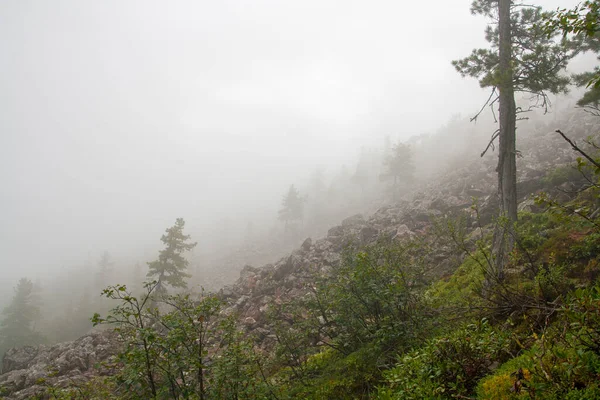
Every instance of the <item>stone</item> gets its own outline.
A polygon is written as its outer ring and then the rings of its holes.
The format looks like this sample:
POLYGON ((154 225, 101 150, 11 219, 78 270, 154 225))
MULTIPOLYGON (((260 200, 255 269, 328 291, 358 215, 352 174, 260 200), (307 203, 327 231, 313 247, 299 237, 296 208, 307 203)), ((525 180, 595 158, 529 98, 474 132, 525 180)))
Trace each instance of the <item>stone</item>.
POLYGON ((26 368, 31 361, 37 356, 40 350, 40 347, 34 346, 26 346, 21 348, 13 348, 8 350, 5 354, 3 359, 1 373, 7 373, 11 371, 18 370, 26 368))
POLYGON ((241 295, 238 300, 235 302, 235 306, 239 308, 240 307, 244 305, 249 298, 249 296, 245 295, 241 295))
POLYGON ((74 341, 61 343, 50 346, 28 346, 7 351, 3 359, 2 372, 0 376, 0 386, 4 389, 3 398, 14 400, 30 399, 45 388, 37 383, 43 378, 48 384, 59 387, 69 385, 74 381, 83 382, 95 376, 106 374, 108 370, 100 368, 96 370, 95 365, 103 361, 108 361, 119 351, 119 344, 112 330, 101 330, 84 336, 74 341))
POLYGON ((260 272, 260 269, 258 268, 253 267, 249 265, 245 265, 240 272, 240 278, 244 279, 245 278, 255 275, 260 272))
POLYGON ((308 252, 312 246, 312 240, 309 236, 309 238, 305 239, 306 240, 302 243, 301 248, 303 251, 308 252))
POLYGON ((328 230, 327 237, 338 237, 343 235, 344 231, 343 227, 341 226, 334 226, 328 230))
POLYGON ((364 226, 361 230, 359 234, 359 237, 361 244, 365 245, 372 242, 376 240, 379 234, 379 230, 370 226, 364 226))
POLYGON ((343 220, 342 223, 342 227, 353 227, 366 224, 366 222, 362 214, 357 214, 343 220))
POLYGON ((394 236, 392 237, 395 239, 401 239, 413 237, 416 234, 408 228, 408 226, 403 224, 398 227, 394 236))

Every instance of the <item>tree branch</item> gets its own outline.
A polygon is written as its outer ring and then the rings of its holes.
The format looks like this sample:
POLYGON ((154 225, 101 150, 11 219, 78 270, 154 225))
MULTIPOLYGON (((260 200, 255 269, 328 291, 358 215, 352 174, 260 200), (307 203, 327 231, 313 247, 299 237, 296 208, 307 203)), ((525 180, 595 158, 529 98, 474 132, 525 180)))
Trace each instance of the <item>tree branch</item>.
POLYGON ((494 140, 498 137, 500 133, 500 129, 497 129, 493 134, 490 141, 485 149, 481 154, 480 157, 483 157, 489 149, 491 146, 493 150, 495 148, 493 144, 494 140))
POLYGON ((582 155, 595 166, 600 169, 600 163, 597 162, 586 153, 578 147, 577 147, 575 143, 568 138, 561 130, 556 130, 555 132, 559 133, 563 138, 566 141, 570 144, 573 149, 582 155))
POLYGON ((476 121, 485 108, 488 104, 493 104, 495 101, 490 102, 496 91, 496 87, 494 87, 489 97, 486 101, 482 107, 479 112, 477 112, 475 116, 473 116, 470 120, 470 122, 476 121))

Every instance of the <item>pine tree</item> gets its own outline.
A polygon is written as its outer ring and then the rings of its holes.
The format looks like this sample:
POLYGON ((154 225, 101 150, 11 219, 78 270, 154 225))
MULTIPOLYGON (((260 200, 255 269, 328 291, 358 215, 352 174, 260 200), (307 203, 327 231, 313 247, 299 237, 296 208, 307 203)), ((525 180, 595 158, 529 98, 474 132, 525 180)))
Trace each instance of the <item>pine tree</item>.
POLYGON ((0 356, 10 348, 36 344, 42 342, 42 337, 35 329, 34 324, 40 313, 38 308, 34 303, 33 298, 33 292, 34 286, 30 279, 21 278, 14 289, 15 293, 11 302, 2 312, 3 319, 0 323, 0 356))
POLYGON ((498 176, 499 218, 493 241, 493 269, 488 276, 488 281, 501 279, 508 257, 514 246, 514 235, 513 224, 517 221, 516 164, 516 116, 518 110, 515 103, 515 92, 527 93, 534 101, 529 108, 537 106, 547 109, 549 105, 547 91, 554 94, 566 92, 570 79, 560 74, 573 54, 565 43, 557 43, 547 35, 541 24, 545 15, 540 8, 515 3, 510 0, 475 0, 472 4, 471 13, 487 16, 493 23, 486 28, 486 40, 490 43, 491 49, 474 49, 470 56, 452 63, 461 75, 477 78, 481 86, 492 88, 492 92, 486 104, 492 107, 499 102, 499 128, 494 134, 488 148, 496 137, 499 139, 499 155, 497 171, 498 176))
POLYGON ((187 288, 186 279, 192 276, 186 272, 189 263, 184 256, 184 253, 193 249, 198 244, 195 242, 189 242, 190 236, 183 233, 185 223, 182 218, 177 218, 174 226, 170 228, 166 229, 166 233, 160 238, 166 247, 159 252, 159 259, 148 263, 149 269, 147 277, 158 280, 157 291, 164 291, 167 285, 173 288, 187 288))

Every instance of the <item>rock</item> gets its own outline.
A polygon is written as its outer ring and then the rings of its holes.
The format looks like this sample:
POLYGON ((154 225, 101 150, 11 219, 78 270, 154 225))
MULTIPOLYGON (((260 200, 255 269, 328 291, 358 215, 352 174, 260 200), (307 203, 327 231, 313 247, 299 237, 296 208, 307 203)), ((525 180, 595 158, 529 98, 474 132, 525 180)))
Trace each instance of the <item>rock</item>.
POLYGON ((335 226, 331 228, 328 231, 327 237, 329 238, 334 237, 339 237, 343 235, 344 231, 343 227, 341 226, 335 226))
POLYGON ((531 212, 533 213, 540 212, 540 207, 536 205, 535 201, 534 200, 530 198, 525 200, 520 203, 519 203, 517 208, 519 212, 531 212))
POLYGON ((341 258, 339 254, 334 252, 330 252, 325 255, 325 256, 323 260, 324 261, 324 265, 333 266, 334 266, 338 265, 341 260, 341 258))
POLYGON ((536 179, 532 179, 524 181, 517 182, 517 194, 518 198, 523 198, 537 191, 542 189, 544 185, 542 179, 536 179))
POLYGON ((238 300, 235 302, 235 306, 239 308, 240 307, 244 305, 249 298, 249 296, 245 295, 241 295, 238 300))
POLYGON ((376 240, 379 234, 379 230, 373 227, 369 226, 364 226, 361 230, 359 234, 359 238, 362 245, 365 245, 372 242, 376 240))
POLYGON ((326 239, 320 239, 315 242, 315 248, 317 252, 321 253, 326 251, 330 248, 332 247, 332 243, 326 239))
POLYGON ((100 368, 96 370, 95 365, 103 361, 107 361, 118 352, 119 345, 114 333, 108 330, 103 330, 86 335, 74 341, 61 343, 51 346, 45 346, 41 345, 36 347, 28 346, 22 348, 9 350, 3 359, 2 369, 3 373, 0 377, 0 386, 4 389, 3 398, 14 400, 29 399, 45 389, 37 383, 43 378, 48 384, 59 387, 68 385, 75 381, 83 382, 95 376, 107 374, 108 370, 100 368))
POLYGON ((226 286, 224 286, 220 291, 220 296, 223 298, 228 298, 233 296, 234 294, 234 292, 232 286, 228 285, 226 286))
POLYGON ((301 248, 304 251, 309 251, 312 246, 312 239, 309 237, 302 243, 301 248))
POLYGON ((260 269, 258 268, 253 267, 249 265, 245 265, 240 272, 240 278, 244 279, 245 278, 255 275, 260 272, 260 269))
POLYGON ((366 224, 365 220, 362 214, 357 214, 355 215, 347 218, 342 221, 342 227, 353 227, 366 224))
POLYGON ((408 238, 412 237, 416 234, 415 233, 409 229, 407 225, 401 225, 396 229, 396 233, 393 237, 395 240, 408 238))
POLYGON ((486 196, 488 194, 484 191, 479 189, 473 188, 467 188, 464 193, 470 197, 481 198, 486 196))
POLYGON ((28 364, 39 354, 40 347, 32 346, 26 346, 21 348, 14 348, 10 349, 6 352, 2 361, 2 368, 0 372, 1 374, 7 373, 11 371, 27 368, 28 364))
POLYGON ((291 254, 285 261, 281 261, 276 267, 273 276, 275 280, 279 281, 283 279, 293 271, 299 268, 302 264, 303 258, 296 254, 291 254))

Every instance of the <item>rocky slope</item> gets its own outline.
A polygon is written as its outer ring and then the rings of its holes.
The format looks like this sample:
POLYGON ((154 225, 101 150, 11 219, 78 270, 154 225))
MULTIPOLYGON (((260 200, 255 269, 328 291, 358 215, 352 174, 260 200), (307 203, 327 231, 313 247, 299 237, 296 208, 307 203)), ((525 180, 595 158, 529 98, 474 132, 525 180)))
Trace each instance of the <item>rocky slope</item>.
POLYGON ((108 361, 118 351, 118 345, 114 335, 109 331, 101 331, 86 335, 74 341, 62 343, 51 346, 28 346, 21 348, 8 350, 3 359, 0 380, 0 398, 11 399, 29 399, 42 392, 47 384, 59 388, 69 386, 87 380, 92 376, 105 375, 111 372, 109 368, 103 366, 102 361, 108 361))
MULTIPOLYGON (((330 228, 326 237, 314 240, 308 237, 299 248, 275 263, 257 267, 247 265, 241 270, 240 277, 235 284, 223 287, 219 293, 226 303, 223 313, 238 315, 241 326, 260 340, 264 348, 269 348, 274 342, 274 336, 266 318, 269 307, 306 294, 315 274, 325 274, 341 260, 341 254, 347 243, 369 244, 383 235, 395 240, 422 234, 431 225, 433 217, 463 210, 469 211, 475 197, 478 201, 481 223, 491 222, 495 208, 494 199, 496 175, 495 170, 496 158, 494 153, 467 165, 440 173, 436 178, 416 188, 395 204, 383 207, 366 217, 359 214, 344 219, 340 225, 330 228)), ((89 334, 75 341, 51 346, 28 347, 9 351, 3 361, 0 386, 4 386, 6 399, 26 399, 42 387, 35 382, 44 377, 57 386, 64 386, 73 381, 84 380, 95 374, 108 373, 105 369, 94 369, 94 364, 107 359, 116 351, 115 342, 107 332, 89 334), (50 375, 49 370, 58 371, 50 375)), ((532 211, 535 206, 529 196, 546 188, 547 182, 541 178, 558 166, 572 163, 577 155, 553 130, 561 128, 574 139, 581 139, 599 129, 598 119, 591 118, 582 112, 575 112, 559 126, 553 123, 539 126, 528 125, 530 131, 519 132, 518 185, 519 209, 532 211)), ((430 257, 439 275, 449 272, 461 262, 450 249, 440 245, 430 257)), ((570 197, 577 182, 566 182, 554 191, 562 196, 570 197)))
MULTIPOLYGON (((340 225, 330 228, 326 237, 315 240, 307 238, 300 248, 273 264, 268 264, 260 268, 245 265, 236 284, 224 287, 220 293, 229 305, 225 312, 239 315, 241 324, 267 348, 274 343, 274 336, 266 319, 266 314, 271 304, 280 304, 305 295, 315 275, 326 274, 332 266, 340 262, 343 249, 350 243, 369 244, 383 236, 396 240, 423 234, 429 228, 436 217, 462 211, 470 212, 473 201, 477 199, 480 223, 484 225, 492 221, 496 208, 496 155, 492 154, 462 167, 442 174, 428 184, 422 186, 395 204, 383 207, 367 217, 360 214, 346 218, 340 225)), ((545 125, 522 136, 519 142, 520 156, 517 161, 519 174, 517 191, 519 200, 519 210, 535 211, 536 207, 531 196, 542 190, 549 190, 567 201, 585 181, 572 181, 563 183, 561 187, 553 188, 543 176, 560 166, 572 164, 577 155, 555 131, 553 126, 545 125)), ((437 275, 449 273, 461 263, 461 256, 441 244, 429 256, 429 262, 435 265, 437 275)), ((581 140, 598 128, 598 122, 581 113, 576 113, 563 124, 570 128, 571 138, 581 140)))

